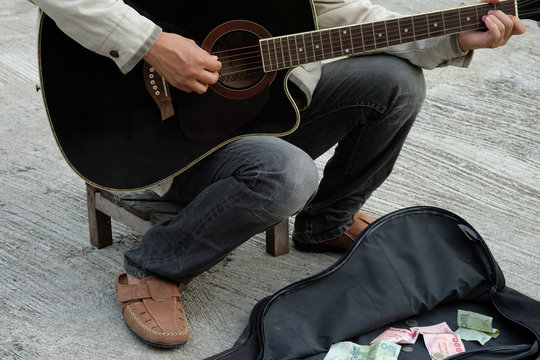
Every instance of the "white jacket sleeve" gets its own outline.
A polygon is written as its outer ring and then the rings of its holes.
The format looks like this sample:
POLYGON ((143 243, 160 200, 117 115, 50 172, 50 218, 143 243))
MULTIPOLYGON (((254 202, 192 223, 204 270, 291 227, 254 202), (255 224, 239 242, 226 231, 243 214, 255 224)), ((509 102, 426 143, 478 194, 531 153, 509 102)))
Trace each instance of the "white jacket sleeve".
MULTIPOLYGON (((425 69, 431 69, 441 66, 451 65, 467 67, 471 60, 473 52, 463 52, 459 47, 456 36, 444 36, 436 38, 413 42, 382 49, 377 51, 394 55, 403 58, 416 65, 425 69)), ((318 26, 321 29, 376 21, 400 16, 399 14, 388 10, 380 6, 374 5, 368 0, 314 0, 318 26)), ((305 95, 305 99, 296 99, 299 106, 302 110, 309 105, 321 75, 321 64, 332 60, 308 64, 295 68, 290 74, 289 78, 305 95)))
MULTIPOLYGON (((407 59, 412 63, 425 69, 431 69, 449 64, 465 67, 469 65, 472 56, 472 52, 464 52, 459 48, 456 35, 452 36, 445 36, 398 45, 378 51, 387 53, 407 59)), ((351 24, 356 24, 369 22, 401 16, 400 14, 388 10, 380 6, 374 5, 368 0, 314 0, 317 16, 318 23, 320 28, 327 28, 351 24)))
POLYGON ((120 0, 71 0, 67 1, 55 0, 28 0, 38 6, 52 19, 62 31, 86 48, 99 54, 112 59, 123 73, 130 71, 141 59, 157 38, 161 32, 161 28, 129 6, 120 0))

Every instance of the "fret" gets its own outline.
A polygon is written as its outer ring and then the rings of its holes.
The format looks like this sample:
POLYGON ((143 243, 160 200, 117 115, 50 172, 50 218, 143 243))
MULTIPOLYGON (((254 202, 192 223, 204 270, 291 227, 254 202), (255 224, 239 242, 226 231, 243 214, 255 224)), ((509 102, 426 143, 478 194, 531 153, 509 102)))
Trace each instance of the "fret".
POLYGON ((415 41, 414 40, 414 30, 412 17, 405 17, 399 19, 401 40, 403 44, 404 43, 415 41))
POLYGON ((284 37, 280 38, 280 51, 281 58, 282 60, 280 69, 281 68, 287 68, 291 66, 290 57, 289 59, 288 52, 288 39, 287 37, 284 37))
POLYGON ((332 35, 331 30, 327 30, 327 33, 328 43, 327 43, 330 47, 330 51, 328 54, 330 55, 330 59, 331 58, 337 57, 334 54, 334 49, 332 35))
POLYGON ((464 8, 460 10, 460 14, 461 30, 463 31, 470 30, 474 30, 478 28, 478 24, 476 20, 476 9, 466 8, 464 8))
POLYGON ((268 42, 269 58, 270 63, 271 65, 270 70, 274 71, 277 70, 276 60, 274 54, 275 56, 275 52, 274 41, 275 40, 271 39, 271 42, 268 42))
POLYGON ((331 58, 332 54, 331 41, 329 37, 329 32, 330 31, 326 30, 325 31, 321 31, 321 42, 323 49, 323 59, 331 58))
POLYGON ((485 14, 479 14, 478 10, 478 6, 475 6, 475 11, 476 19, 477 29, 479 25, 480 26, 483 26, 484 24, 482 18, 485 14))
POLYGON ((342 28, 341 33, 341 38, 342 46, 344 47, 346 55, 350 55, 354 53, 354 45, 352 41, 351 31, 351 27, 346 27, 348 28, 342 28), (347 44, 346 46, 344 45, 347 44))
POLYGON ((294 44, 292 46, 293 51, 292 52, 292 57, 291 59, 293 64, 295 65, 299 65, 301 64, 300 57, 298 50, 298 46, 297 37, 296 35, 292 35, 289 42, 294 42, 294 44))
POLYGON ((277 55, 276 39, 273 39, 272 44, 271 52, 273 55, 273 61, 275 60, 274 66, 275 64, 275 70, 278 70, 279 68, 279 61, 277 55))
POLYGON ((272 70, 272 64, 270 58, 269 48, 268 41, 261 41, 260 43, 261 51, 263 62, 263 67, 265 72, 273 71, 272 70))
POLYGON ((319 31, 318 34, 319 39, 318 46, 319 46, 318 48, 319 50, 318 59, 321 60, 325 58, 324 51, 324 47, 322 35, 322 31, 319 31))
POLYGON ((444 35, 448 34, 452 34, 460 31, 459 18, 459 13, 455 10, 446 10, 448 11, 443 11, 442 15, 443 19, 443 26, 444 30, 443 33, 444 35))
POLYGON ((322 40, 321 36, 321 32, 313 32, 311 36, 313 41, 315 58, 317 60, 321 60, 324 58, 323 53, 322 40), (312 35, 315 34, 315 36, 312 35))
POLYGON ((302 35, 295 35, 294 38, 296 46, 297 64, 301 64, 305 63, 305 56, 302 35))
POLYGON ((363 52, 366 52, 365 43, 365 39, 363 33, 362 27, 361 25, 357 25, 356 27, 357 29, 357 33, 358 31, 360 35, 359 39, 362 43, 361 42, 361 47, 363 52))
POLYGON ((361 30, 363 35, 364 43, 364 51, 368 52, 376 49, 375 34, 372 24, 363 24, 365 25, 361 25, 361 30))
POLYGON ((335 57, 339 57, 344 55, 344 51, 342 47, 341 46, 341 39, 340 30, 338 29, 331 29, 330 31, 330 35, 332 47, 333 55, 335 57))
POLYGON ((387 21, 384 21, 385 32, 386 42, 387 43, 386 46, 389 46, 389 42, 388 38, 389 38, 388 30, 387 21))
POLYGON ((314 32, 310 32, 309 34, 308 32, 309 38, 309 47, 311 55, 312 61, 316 61, 320 59, 317 56, 317 52, 316 45, 314 39, 314 32))
POLYGON ((341 50, 341 54, 344 55, 345 50, 343 45, 342 32, 341 30, 338 30, 339 36, 339 47, 341 50))
POLYGON ((375 35, 375 44, 377 49, 387 47, 388 45, 386 29, 385 23, 384 21, 374 22, 373 27, 375 35))
POLYGON ((345 52, 342 46, 341 39, 341 30, 339 29, 333 29, 332 32, 333 43, 334 49, 334 53, 337 53, 338 56, 344 56, 345 52))
POLYGON ((431 13, 427 14, 427 15, 430 37, 435 37, 444 35, 444 28, 443 17, 442 13, 438 12, 434 12, 436 13, 431 13))
POLYGON ((401 31, 400 18, 398 18, 397 21, 397 29, 399 33, 399 39, 400 43, 404 43, 403 42, 401 35, 401 31))
POLYGON ((339 44, 340 52, 342 56, 347 55, 347 49, 344 45, 343 40, 343 30, 341 29, 336 29, 336 33, 339 34, 339 44))
POLYGON ((349 30, 348 32, 349 36, 349 40, 351 48, 351 53, 355 54, 356 52, 354 40, 353 38, 354 30, 353 26, 349 26, 349 30))
POLYGON ((399 23, 399 19, 390 19, 386 21, 387 38, 388 46, 390 46, 397 45, 402 43, 401 34, 399 23))
POLYGON ((427 16, 424 14, 422 15, 417 15, 412 17, 414 32, 414 39, 416 40, 420 40, 429 38, 429 28, 427 20, 427 16))
POLYGON ((279 63, 279 68, 285 68, 287 67, 285 63, 286 63, 283 48, 283 38, 280 38, 279 41, 279 52, 278 56, 281 55, 281 63, 279 63))
POLYGON ((305 38, 304 35, 306 34, 302 34, 300 35, 301 39, 301 46, 299 49, 299 50, 303 56, 304 60, 303 59, 302 63, 309 63, 308 56, 308 54, 306 50, 305 38))
POLYGON ((309 35, 307 34, 302 34, 302 39, 304 50, 306 64, 314 61, 312 45, 308 36, 308 38, 305 37, 309 35))
POLYGON ((287 51, 289 62, 289 66, 291 67, 293 66, 293 62, 291 53, 290 36, 287 36, 287 51))

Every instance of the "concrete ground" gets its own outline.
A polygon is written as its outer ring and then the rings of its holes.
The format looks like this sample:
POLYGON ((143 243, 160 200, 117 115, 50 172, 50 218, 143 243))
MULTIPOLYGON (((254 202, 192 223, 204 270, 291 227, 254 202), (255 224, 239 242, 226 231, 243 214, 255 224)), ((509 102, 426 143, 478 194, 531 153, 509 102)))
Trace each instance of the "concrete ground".
MULTIPOLYGON (((290 283, 323 270, 339 258, 335 255, 308 255, 294 251, 277 259, 265 254, 263 235, 255 236, 212 269, 196 279, 185 294, 185 305, 191 322, 192 338, 183 348, 165 351, 148 347, 136 339, 124 325, 118 308, 114 286, 115 276, 122 271, 122 253, 138 244, 140 236, 122 225, 114 224, 114 244, 100 251, 89 245, 84 184, 65 163, 53 139, 40 94, 34 87, 40 82, 36 63, 35 6, 21 0, 0 0, 0 276, 0 359, 201 359, 230 347, 241 333, 254 303, 290 283)), ((416 205, 432 205, 450 210, 465 218, 483 235, 506 276, 508 285, 540 301, 540 148, 538 144, 540 137, 540 30, 535 23, 528 22, 528 35, 514 38, 509 46, 491 51, 477 51, 470 69, 444 68, 426 72, 429 96, 391 176, 365 205, 365 210, 377 217, 400 208, 416 205)), ((462 1, 448 0, 438 2, 386 0, 388 8, 409 13, 462 5, 462 1)), ((328 154, 316 162, 321 167, 328 154)))

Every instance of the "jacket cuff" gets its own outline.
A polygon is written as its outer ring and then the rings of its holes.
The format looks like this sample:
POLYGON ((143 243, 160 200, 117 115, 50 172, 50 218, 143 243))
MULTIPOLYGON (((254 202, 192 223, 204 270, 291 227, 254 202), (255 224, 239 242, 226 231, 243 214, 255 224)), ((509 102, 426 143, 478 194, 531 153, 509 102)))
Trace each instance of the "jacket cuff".
POLYGON ((474 51, 473 50, 467 51, 463 51, 460 46, 458 38, 459 34, 453 34, 455 35, 451 35, 451 40, 454 48, 456 52, 459 56, 453 60, 457 60, 459 62, 456 64, 448 64, 451 65, 458 66, 466 68, 469 67, 472 60, 473 55, 474 51))
POLYGON ((473 55, 473 51, 464 51, 460 48, 458 38, 458 34, 453 34, 453 35, 431 39, 431 41, 438 42, 443 42, 448 43, 440 47, 443 49, 448 49, 449 53, 445 56, 448 60, 440 64, 439 67, 450 66, 465 67, 463 68, 469 67, 472 60, 473 55))
POLYGON ((140 14, 132 8, 126 6, 126 11, 111 33, 107 37, 98 48, 97 52, 112 59, 124 74, 130 71, 143 57, 156 40, 161 33, 162 29, 150 20, 140 14))

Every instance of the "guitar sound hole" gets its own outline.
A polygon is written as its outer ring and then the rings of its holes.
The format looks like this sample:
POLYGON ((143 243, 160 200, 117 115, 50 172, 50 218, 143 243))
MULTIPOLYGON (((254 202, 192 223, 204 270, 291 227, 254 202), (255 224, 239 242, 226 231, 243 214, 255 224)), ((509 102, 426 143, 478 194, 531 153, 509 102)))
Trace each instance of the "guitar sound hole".
POLYGON ((207 37, 202 46, 202 48, 217 56, 222 63, 219 81, 211 87, 218 95, 231 99, 248 99, 265 92, 276 76, 276 72, 264 72, 263 67, 261 50, 259 40, 262 39, 271 38, 271 34, 263 27, 251 21, 239 20, 234 20, 222 24, 215 28, 207 37))
POLYGON ((242 30, 236 30, 227 33, 219 37, 212 48, 211 53, 218 56, 222 66, 219 79, 219 84, 231 90, 245 90, 251 88, 260 82, 264 78, 265 74, 262 68, 262 61, 259 49, 259 37, 255 34, 251 32, 242 30))

